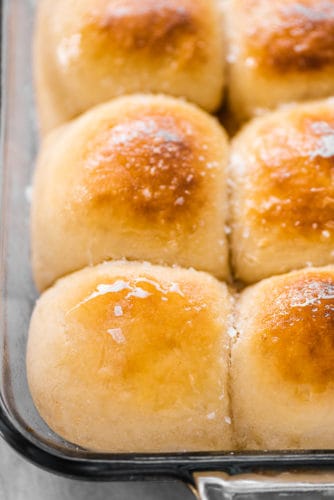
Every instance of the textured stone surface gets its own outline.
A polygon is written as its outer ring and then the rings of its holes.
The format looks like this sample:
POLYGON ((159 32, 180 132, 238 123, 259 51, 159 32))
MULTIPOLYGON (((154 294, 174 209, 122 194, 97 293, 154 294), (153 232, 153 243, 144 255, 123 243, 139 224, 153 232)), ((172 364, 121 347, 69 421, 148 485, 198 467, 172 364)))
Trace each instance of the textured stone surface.
POLYGON ((40 470, 27 462, 15 453, 1 440, 0 445, 0 500, 126 500, 192 500, 193 496, 182 483, 174 482, 158 482, 108 483, 86 483, 58 477, 40 470))

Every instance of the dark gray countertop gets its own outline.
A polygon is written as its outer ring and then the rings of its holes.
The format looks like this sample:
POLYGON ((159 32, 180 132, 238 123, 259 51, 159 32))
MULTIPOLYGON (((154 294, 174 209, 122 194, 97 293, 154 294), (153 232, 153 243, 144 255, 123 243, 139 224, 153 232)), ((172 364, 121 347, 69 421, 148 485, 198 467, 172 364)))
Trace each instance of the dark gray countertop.
POLYGON ((180 500, 193 500, 193 496, 181 482, 151 482, 113 483, 86 483, 58 477, 43 471, 28 463, 9 448, 7 444, 0 440, 0 500, 180 500))

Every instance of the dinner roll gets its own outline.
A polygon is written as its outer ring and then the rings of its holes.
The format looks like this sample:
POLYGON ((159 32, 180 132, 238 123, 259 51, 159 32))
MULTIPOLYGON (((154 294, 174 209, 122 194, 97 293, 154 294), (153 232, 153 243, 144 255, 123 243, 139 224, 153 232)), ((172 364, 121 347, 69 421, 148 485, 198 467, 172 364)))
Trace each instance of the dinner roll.
POLYGON ((237 277, 250 283, 272 275, 311 265, 319 266, 334 263, 334 99, 321 101, 293 107, 257 119, 244 128, 234 141, 230 165, 231 185, 232 249, 234 266, 237 277))
POLYGON ((98 104, 121 95, 139 92, 163 93, 186 98, 211 112, 218 108, 222 99, 224 82, 225 46, 220 0, 40 0, 35 43, 35 72, 40 123, 43 131, 47 131, 98 104))
POLYGON ((65 274, 108 259, 148 260, 157 263, 177 264, 211 272, 221 278, 228 276, 228 266, 225 222, 227 209, 226 170, 228 147, 226 135, 216 120, 194 106, 177 99, 158 96, 137 96, 122 98, 100 106, 52 134, 44 143, 38 163, 33 190, 32 219, 32 247, 34 274, 39 289, 44 289, 65 274))
POLYGON ((243 120, 283 103, 329 96, 334 94, 334 0, 230 0, 226 3, 227 11, 227 28, 229 40, 229 92, 231 109, 239 119, 243 120))
POLYGON ((311 268, 267 279, 245 290, 238 305, 237 331, 238 336, 232 348, 232 410, 236 436, 240 449, 334 449, 334 265, 326 268, 311 268))
POLYGON ((30 327, 27 356, 28 381, 34 402, 42 417, 53 430, 69 441, 88 449, 103 452, 149 452, 226 450, 232 447, 232 437, 227 380, 232 299, 226 286, 205 273, 177 268, 166 268, 143 263, 114 262, 84 269, 61 280, 40 298, 34 311, 30 327))

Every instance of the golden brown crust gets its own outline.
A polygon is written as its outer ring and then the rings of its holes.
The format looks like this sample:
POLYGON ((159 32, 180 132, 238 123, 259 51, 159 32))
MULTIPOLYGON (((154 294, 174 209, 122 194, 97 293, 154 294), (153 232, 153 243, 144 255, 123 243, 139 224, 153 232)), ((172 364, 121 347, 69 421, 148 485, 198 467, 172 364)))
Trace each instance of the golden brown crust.
POLYGON ((208 381, 204 374, 208 362, 213 371, 219 371, 216 350, 221 348, 221 341, 216 321, 200 289, 191 283, 180 284, 157 279, 152 272, 142 272, 135 278, 129 278, 124 274, 113 276, 100 276, 95 282, 91 282, 69 306, 66 315, 66 327, 68 331, 80 331, 80 336, 70 335, 71 349, 65 362, 81 380, 89 382, 93 372, 97 373, 101 386, 114 385, 120 388, 130 383, 132 387, 134 402, 152 412, 176 406, 181 399, 185 405, 193 398, 196 391, 203 392, 208 381), (79 374, 76 359, 79 351, 91 354, 79 374), (182 352, 182 361, 177 370, 175 364, 182 352), (197 358, 196 368, 192 362, 197 358), (153 381, 157 382, 159 376, 158 388, 153 381))
POLYGON ((273 119, 263 120, 261 125, 256 130, 257 138, 238 161, 244 164, 243 169, 249 186, 247 190, 247 215, 257 227, 281 228, 286 237, 298 236, 329 241, 334 235, 334 103, 328 103, 328 107, 322 106, 302 109, 284 113, 273 119), (285 117, 284 126, 281 124, 285 117))
POLYGON ((151 57, 161 57, 161 55, 171 55, 179 50, 183 60, 187 60, 200 55, 201 44, 198 38, 200 25, 198 8, 187 1, 147 0, 136 2, 129 0, 119 0, 112 3, 104 1, 100 8, 92 10, 81 30, 82 41, 89 51, 89 40, 94 39, 94 52, 97 56, 103 54, 108 46, 116 46, 118 50, 122 50, 128 54, 131 52, 138 53, 149 51, 151 57))
POLYGON ((334 63, 334 2, 330 0, 287 0, 283 1, 251 0, 245 0, 240 3, 243 12, 243 16, 247 16, 244 29, 245 45, 248 57, 253 58, 253 63, 260 65, 264 69, 283 74, 298 72, 308 72, 317 71, 334 63))
POLYGON ((304 274, 296 273, 278 279, 276 286, 272 285, 270 294, 266 295, 266 300, 254 319, 256 326, 251 344, 251 351, 254 356, 260 355, 265 371, 275 369, 285 383, 289 383, 296 387, 310 386, 313 392, 322 392, 334 384, 334 272, 312 270, 304 274))
POLYGON ((81 170, 76 181, 74 199, 79 205, 88 204, 93 211, 98 210, 104 205, 119 203, 120 212, 124 210, 134 218, 140 218, 153 223, 173 223, 190 213, 194 216, 197 209, 201 208, 203 201, 203 174, 205 167, 205 150, 200 146, 198 132, 189 122, 163 113, 150 113, 143 110, 141 117, 125 120, 120 120, 118 124, 100 131, 88 144, 86 156, 83 160, 81 170), (202 155, 204 169, 198 159, 202 155))

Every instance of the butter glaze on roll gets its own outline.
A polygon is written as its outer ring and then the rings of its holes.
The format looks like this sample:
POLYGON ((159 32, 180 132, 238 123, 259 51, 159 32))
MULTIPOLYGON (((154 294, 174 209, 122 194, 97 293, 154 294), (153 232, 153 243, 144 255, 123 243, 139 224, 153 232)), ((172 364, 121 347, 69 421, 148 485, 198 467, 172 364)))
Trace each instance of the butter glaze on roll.
POLYGON ((239 120, 243 120, 284 103, 330 96, 334 93, 334 0, 232 0, 226 3, 229 44, 229 93, 232 110, 239 120))
POLYGON ((30 327, 27 356, 27 368, 30 390, 37 408, 41 415, 52 429, 67 440, 90 450, 108 452, 161 452, 219 450, 232 449, 232 436, 227 381, 229 346, 229 330, 231 318, 232 300, 226 286, 205 273, 136 263, 117 262, 85 269, 63 279, 41 296, 34 311, 30 327))
POLYGON ((238 336, 232 347, 232 410, 236 437, 239 449, 334 449, 334 443, 334 265, 323 268, 312 268, 265 280, 244 291, 238 304, 237 328, 238 336))
POLYGON ((177 264, 211 272, 221 278, 228 277, 228 266, 225 224, 227 207, 226 170, 228 151, 226 134, 215 119, 193 106, 177 99, 155 96, 132 96, 122 98, 100 106, 52 134, 43 145, 35 175, 32 211, 32 252, 34 273, 38 288, 44 289, 60 277, 75 270, 110 259, 146 260, 154 263, 177 264))
POLYGON ((219 107, 223 95, 225 49, 221 8, 219 0, 79 0, 41 0, 38 14, 35 47, 35 58, 37 97, 42 130, 47 131, 98 104, 121 95, 139 92, 163 93, 188 99, 209 111, 214 111, 219 107))
POLYGON ((232 250, 234 269, 238 278, 249 283, 277 274, 311 265, 318 266, 334 263, 334 99, 328 99, 279 111, 255 120, 245 127, 235 139, 232 149, 230 165, 232 232, 232 250))

